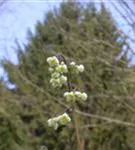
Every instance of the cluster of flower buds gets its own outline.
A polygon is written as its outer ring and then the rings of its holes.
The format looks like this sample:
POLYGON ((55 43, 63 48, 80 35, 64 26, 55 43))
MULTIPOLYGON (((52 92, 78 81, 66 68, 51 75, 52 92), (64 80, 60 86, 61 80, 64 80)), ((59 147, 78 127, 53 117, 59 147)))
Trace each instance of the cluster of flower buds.
POLYGON ((50 82, 54 88, 58 87, 62 87, 62 85, 67 83, 67 78, 64 74, 68 72, 68 68, 66 64, 62 61, 63 62, 59 62, 58 58, 56 56, 52 56, 52 57, 47 58, 47 61, 50 67, 49 68, 49 72, 51 73, 51 77, 50 82))
MULTIPOLYGON (((67 76, 64 75, 70 71, 72 73, 78 74, 83 72, 84 70, 84 66, 82 64, 77 66, 75 62, 71 62, 67 68, 67 66, 63 61, 59 61, 57 57, 56 56, 52 56, 52 57, 47 58, 47 61, 50 67, 49 68, 49 72, 51 73, 51 77, 50 82, 51 83, 53 87, 63 87, 61 86, 67 83, 67 76)), ((54 128, 56 131, 60 124, 61 125, 65 125, 71 121, 71 118, 67 115, 69 114, 65 113, 57 117, 51 118, 47 121, 49 126, 54 128)), ((85 101, 87 98, 88 97, 86 93, 77 91, 70 91, 72 92, 68 92, 64 93, 64 97, 65 97, 67 102, 85 101)))
POLYGON ((75 62, 71 62, 70 65, 70 69, 72 73, 74 73, 78 74, 83 72, 84 71, 84 67, 81 63, 81 65, 76 65, 76 63, 75 62))
POLYGON ((88 97, 86 93, 82 92, 84 93, 77 91, 73 91, 75 92, 66 92, 64 93, 64 97, 65 97, 67 102, 72 102, 79 101, 83 101, 87 100, 88 97))
POLYGON ((52 118, 47 121, 48 122, 48 126, 53 127, 56 131, 57 129, 59 126, 60 125, 65 125, 71 121, 71 118, 67 115, 69 114, 65 113, 57 117, 52 118))

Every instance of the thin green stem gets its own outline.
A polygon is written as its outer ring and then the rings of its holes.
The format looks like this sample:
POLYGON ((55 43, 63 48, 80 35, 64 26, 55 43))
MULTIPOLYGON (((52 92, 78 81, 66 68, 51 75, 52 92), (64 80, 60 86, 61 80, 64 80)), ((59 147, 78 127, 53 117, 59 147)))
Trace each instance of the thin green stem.
MULTIPOLYGON (((78 126, 77 119, 75 115, 75 104, 73 104, 73 115, 75 127, 75 131, 77 139, 78 144, 78 148, 81 150, 85 149, 83 147, 83 143, 82 145, 81 140, 78 126)), ((60 55, 62 59, 67 66, 68 67, 67 80, 67 88, 70 93, 72 90, 70 78, 71 76, 69 69, 69 67, 65 58, 63 55, 60 55)))
POLYGON ((71 87, 70 76, 69 67, 67 62, 64 56, 62 55, 60 55, 62 59, 67 66, 68 70, 67 77, 67 86, 69 93, 72 89, 71 87))

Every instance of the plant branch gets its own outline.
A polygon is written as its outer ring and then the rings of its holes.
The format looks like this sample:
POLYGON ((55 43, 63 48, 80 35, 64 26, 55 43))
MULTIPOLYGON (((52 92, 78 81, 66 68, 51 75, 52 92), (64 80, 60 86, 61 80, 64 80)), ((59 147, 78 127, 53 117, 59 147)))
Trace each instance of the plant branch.
POLYGON ((86 117, 89 117, 97 119, 106 121, 112 123, 121 125, 129 127, 131 127, 135 128, 135 124, 133 123, 122 121, 120 120, 107 117, 101 116, 94 114, 82 112, 76 109, 75 112, 86 117))

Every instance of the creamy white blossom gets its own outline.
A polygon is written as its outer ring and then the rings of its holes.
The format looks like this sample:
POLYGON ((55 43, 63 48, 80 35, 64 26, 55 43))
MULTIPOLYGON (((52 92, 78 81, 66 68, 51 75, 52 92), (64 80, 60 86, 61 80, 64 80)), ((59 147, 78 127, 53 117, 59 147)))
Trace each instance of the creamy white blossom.
POLYGON ((79 91, 75 91, 74 94, 78 97, 81 93, 79 91))
POLYGON ((63 75, 60 76, 60 74, 52 74, 52 79, 51 77, 50 82, 54 88, 61 87, 62 87, 62 85, 67 83, 67 77, 63 75))
POLYGON ((59 87, 63 86, 62 85, 59 78, 55 79, 56 78, 52 78, 51 80, 50 78, 50 82, 54 88, 59 87))
POLYGON ((67 77, 63 75, 61 76, 60 76, 59 80, 60 78, 60 83, 63 84, 67 83, 67 77))
POLYGON ((71 62, 70 65, 70 69, 72 73, 74 73, 78 74, 80 71, 82 73, 84 71, 84 67, 81 63, 81 65, 76 65, 76 63, 75 62, 71 62))
POLYGON ((67 113, 63 113, 65 114, 59 116, 58 118, 59 122, 61 125, 65 125, 71 121, 71 119, 67 113))
POLYGON ((70 62, 71 67, 72 66, 75 66, 77 64, 74 62, 70 62))
POLYGON ((68 97, 67 96, 69 93, 70 92, 65 92, 64 95, 64 97, 68 97))
MULTIPOLYGON (((66 73, 68 73, 68 71, 72 73, 78 74, 83 72, 84 70, 84 66, 82 64, 78 65, 77 66, 75 62, 70 62, 68 66, 62 61, 63 62, 59 62, 58 58, 56 56, 52 56, 52 57, 47 58, 47 61, 50 67, 49 66, 49 71, 51 75, 51 77, 50 81, 51 85, 55 88, 59 87, 59 88, 63 86, 63 85, 67 83, 68 77, 67 79, 66 73)), ((53 127, 56 131, 60 125, 65 125, 71 121, 71 119, 67 113, 65 113, 57 117, 51 118, 47 121, 49 127, 53 127)), ((87 100, 88 96, 85 92, 75 91, 69 91, 71 92, 66 92, 65 91, 64 96, 67 102, 69 102, 73 103, 77 101, 83 101, 87 100)))
POLYGON ((71 121, 71 119, 67 113, 65 113, 57 117, 51 118, 46 122, 48 122, 48 126, 51 127, 53 127, 56 131, 60 124, 61 125, 65 125, 71 121))
POLYGON ((84 66, 82 65, 78 65, 77 68, 79 72, 83 72, 84 70, 84 66))
POLYGON ((56 56, 52 56, 52 57, 47 58, 47 62, 48 62, 50 66, 49 69, 50 74, 51 72, 51 77, 50 82, 54 88, 61 87, 62 87, 62 85, 67 83, 67 78, 64 74, 68 72, 68 68, 67 66, 62 60, 61 64, 56 56))
POLYGON ((86 93, 82 93, 78 96, 79 100, 83 100, 83 101, 87 100, 88 97, 86 93))
POLYGON ((47 121, 48 122, 48 126, 51 127, 53 127, 56 131, 58 127, 58 120, 55 116, 55 118, 52 118, 47 121))
POLYGON ((74 93, 75 92, 66 92, 64 95, 65 99, 66 97, 67 102, 75 102, 76 101, 76 97, 74 93))
POLYGON ((63 63, 65 62, 61 62, 61 64, 56 67, 56 71, 62 74, 65 73, 69 72, 68 71, 67 65, 65 64, 63 63))
POLYGON ((51 67, 48 69, 50 73, 53 73, 55 69, 51 67))
POLYGON ((48 64, 52 67, 58 66, 59 65, 59 61, 57 57, 55 56, 54 56, 47 58, 47 60, 48 64))
POLYGON ((52 73, 51 76, 52 78, 56 78, 60 77, 60 73, 56 72, 52 73))
POLYGON ((78 91, 74 91, 76 92, 66 92, 64 93, 64 97, 65 97, 67 102, 71 102, 83 100, 84 102, 88 97, 86 93, 82 93, 78 91))

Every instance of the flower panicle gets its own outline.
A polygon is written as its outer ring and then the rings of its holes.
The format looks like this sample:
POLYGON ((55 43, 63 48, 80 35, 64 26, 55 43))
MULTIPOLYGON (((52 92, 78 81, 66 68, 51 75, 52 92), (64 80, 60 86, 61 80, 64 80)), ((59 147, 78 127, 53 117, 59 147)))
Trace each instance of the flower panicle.
MULTIPOLYGON (((53 87, 56 88, 60 88, 69 81, 69 77, 68 73, 78 74, 84 72, 84 66, 82 64, 78 65, 76 65, 76 63, 72 61, 72 63, 71 61, 67 67, 67 65, 65 61, 59 61, 59 59, 55 56, 51 56, 53 57, 48 57, 47 60, 46 60, 49 65, 49 67, 48 71, 50 72, 51 76, 50 82, 53 87)), ((67 113, 65 113, 57 117, 55 117, 48 119, 48 125, 49 127, 53 127, 56 131, 60 125, 65 125, 72 121, 71 120, 71 119, 67 113)), ((86 101, 88 97, 88 96, 85 92, 75 91, 68 91, 70 92, 65 92, 63 96, 65 97, 66 101, 70 103, 70 102, 74 103, 78 101, 86 101)))
POLYGON ((51 85, 55 88, 60 88, 65 84, 67 83, 67 76, 64 74, 68 73, 68 68, 66 64, 62 61, 61 63, 56 56, 51 56, 53 57, 48 57, 47 60, 46 60, 49 65, 49 72, 51 73, 51 77, 50 81, 51 85))
POLYGON ((57 117, 51 118, 46 122, 48 122, 48 126, 51 127, 53 127, 56 131, 58 129, 59 125, 64 125, 68 124, 71 120, 71 119, 67 113, 65 113, 57 117))
POLYGON ((66 92, 64 93, 64 97, 65 97, 67 102, 71 102, 80 101, 86 101, 88 97, 88 96, 85 92, 73 91, 75 92, 70 91, 72 92, 66 92))

